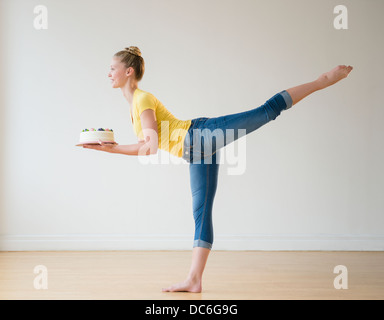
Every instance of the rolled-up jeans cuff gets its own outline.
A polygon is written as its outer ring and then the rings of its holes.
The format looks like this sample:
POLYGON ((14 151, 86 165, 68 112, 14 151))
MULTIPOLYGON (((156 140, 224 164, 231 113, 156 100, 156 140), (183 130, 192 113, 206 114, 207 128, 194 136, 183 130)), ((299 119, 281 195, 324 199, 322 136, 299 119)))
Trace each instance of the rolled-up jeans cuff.
POLYGON ((286 110, 292 107, 293 103, 292 97, 290 95, 286 90, 284 90, 281 92, 280 93, 283 97, 285 101, 286 105, 286 110))
POLYGON ((212 248, 212 244, 207 242, 200 239, 196 240, 194 240, 194 244, 193 247, 200 247, 210 249, 212 248))

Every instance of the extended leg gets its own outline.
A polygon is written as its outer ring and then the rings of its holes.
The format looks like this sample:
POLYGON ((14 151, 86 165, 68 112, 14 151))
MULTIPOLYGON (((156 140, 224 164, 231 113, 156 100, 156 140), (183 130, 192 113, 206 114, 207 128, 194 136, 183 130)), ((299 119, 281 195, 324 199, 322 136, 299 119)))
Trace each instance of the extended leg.
POLYGON ((264 105, 247 111, 218 117, 208 118, 202 122, 199 129, 194 130, 193 137, 193 158, 198 160, 204 150, 204 156, 209 156, 214 152, 243 136, 252 132, 269 122, 276 119, 282 111, 290 108, 309 95, 316 91, 324 89, 347 77, 353 68, 350 66, 338 66, 330 71, 321 75, 318 79, 283 91, 269 99, 264 105))
POLYGON ((354 67, 350 66, 340 65, 330 71, 321 75, 317 80, 294 87, 286 90, 290 95, 293 101, 293 105, 297 103, 309 95, 316 91, 324 89, 330 86, 347 77, 354 67))

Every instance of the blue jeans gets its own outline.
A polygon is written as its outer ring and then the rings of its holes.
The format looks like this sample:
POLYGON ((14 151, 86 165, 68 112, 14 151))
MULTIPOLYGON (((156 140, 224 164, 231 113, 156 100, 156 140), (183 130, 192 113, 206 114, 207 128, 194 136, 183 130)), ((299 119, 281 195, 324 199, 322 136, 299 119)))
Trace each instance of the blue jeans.
POLYGON ((271 97, 266 103, 259 107, 247 111, 229 115, 212 118, 208 118, 204 117, 193 119, 184 141, 184 146, 183 159, 190 163, 190 183, 192 194, 192 202, 195 225, 194 247, 201 247, 211 249, 213 242, 213 234, 212 213, 214 198, 217 190, 220 156, 219 150, 230 143, 235 141, 241 137, 254 131, 270 121, 276 119, 282 111, 292 107, 292 98, 285 90, 271 97), (227 130, 231 131, 231 134, 226 134, 227 130))

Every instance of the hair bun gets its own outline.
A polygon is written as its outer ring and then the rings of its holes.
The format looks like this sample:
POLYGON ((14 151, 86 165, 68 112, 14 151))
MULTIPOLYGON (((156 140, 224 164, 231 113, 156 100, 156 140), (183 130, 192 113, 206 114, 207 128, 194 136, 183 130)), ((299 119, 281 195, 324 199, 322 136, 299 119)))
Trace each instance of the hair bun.
POLYGON ((130 47, 124 49, 129 53, 140 57, 141 57, 141 52, 139 48, 134 46, 130 46, 130 47))

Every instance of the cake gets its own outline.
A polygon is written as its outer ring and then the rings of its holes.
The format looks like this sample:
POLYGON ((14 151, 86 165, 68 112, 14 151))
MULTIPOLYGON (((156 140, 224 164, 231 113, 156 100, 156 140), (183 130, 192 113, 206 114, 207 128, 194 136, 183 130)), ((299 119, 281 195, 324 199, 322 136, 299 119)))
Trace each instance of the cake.
POLYGON ((93 128, 89 129, 84 129, 80 134, 80 140, 78 145, 89 144, 99 144, 99 140, 106 143, 115 143, 114 137, 114 133, 112 129, 106 129, 102 128, 96 129, 93 128))

